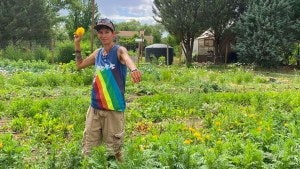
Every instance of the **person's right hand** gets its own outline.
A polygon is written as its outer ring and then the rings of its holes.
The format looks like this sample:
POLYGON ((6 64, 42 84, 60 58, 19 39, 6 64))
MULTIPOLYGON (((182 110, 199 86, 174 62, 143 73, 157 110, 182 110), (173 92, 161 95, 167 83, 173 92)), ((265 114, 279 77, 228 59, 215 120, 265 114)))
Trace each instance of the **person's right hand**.
POLYGON ((81 39, 82 39, 82 36, 79 36, 74 34, 74 42, 76 43, 80 43, 81 39))

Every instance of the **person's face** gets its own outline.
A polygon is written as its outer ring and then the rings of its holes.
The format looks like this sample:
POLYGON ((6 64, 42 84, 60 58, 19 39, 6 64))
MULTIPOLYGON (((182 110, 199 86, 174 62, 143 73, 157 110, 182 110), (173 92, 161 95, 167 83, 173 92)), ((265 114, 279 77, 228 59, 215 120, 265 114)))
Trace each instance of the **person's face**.
POLYGON ((103 45, 112 43, 115 36, 114 32, 113 32, 108 28, 102 27, 104 28, 99 29, 97 32, 98 37, 102 43, 103 45))

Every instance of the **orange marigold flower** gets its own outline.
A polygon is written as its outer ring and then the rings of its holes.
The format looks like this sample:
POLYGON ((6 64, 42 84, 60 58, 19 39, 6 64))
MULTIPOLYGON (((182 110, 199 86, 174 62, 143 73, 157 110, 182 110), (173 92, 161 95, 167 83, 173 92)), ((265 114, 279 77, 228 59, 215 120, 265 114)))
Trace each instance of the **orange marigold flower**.
POLYGON ((82 27, 81 27, 77 28, 77 30, 75 31, 75 35, 79 36, 83 36, 85 32, 85 29, 82 27))

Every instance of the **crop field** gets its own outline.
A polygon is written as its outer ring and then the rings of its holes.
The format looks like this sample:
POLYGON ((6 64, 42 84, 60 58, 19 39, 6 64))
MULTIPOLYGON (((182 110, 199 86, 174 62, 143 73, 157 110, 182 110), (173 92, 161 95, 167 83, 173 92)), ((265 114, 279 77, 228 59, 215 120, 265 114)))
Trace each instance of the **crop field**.
POLYGON ((190 68, 181 65, 163 66, 151 64, 140 64, 139 68, 143 73, 143 81, 138 84, 133 84, 128 76, 126 90, 127 108, 125 113, 126 119, 126 137, 123 149, 124 163, 118 163, 112 160, 107 160, 105 147, 101 146, 94 149, 91 155, 87 158, 82 157, 81 144, 86 112, 90 103, 90 92, 94 69, 90 68, 80 71, 76 71, 74 63, 52 65, 45 62, 32 62, 0 60, 0 168, 14 168, 19 169, 26 168, 57 168, 61 169, 70 168, 95 168, 148 169, 160 168, 171 169, 183 169, 216 168, 220 169, 243 168, 267 168, 292 169, 300 167, 300 71, 290 69, 258 70, 237 64, 223 65, 195 64, 190 68))

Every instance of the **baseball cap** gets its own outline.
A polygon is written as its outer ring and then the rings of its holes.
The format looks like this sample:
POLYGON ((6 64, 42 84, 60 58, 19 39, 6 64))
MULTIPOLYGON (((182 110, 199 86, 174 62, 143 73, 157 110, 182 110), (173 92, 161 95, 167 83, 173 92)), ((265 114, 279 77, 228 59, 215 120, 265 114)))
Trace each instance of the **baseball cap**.
POLYGON ((94 27, 94 29, 98 31, 101 27, 105 26, 109 28, 114 32, 115 30, 114 23, 113 25, 112 21, 106 18, 102 19, 99 19, 94 27))

